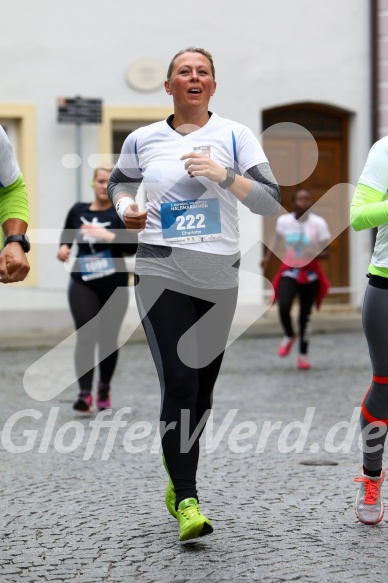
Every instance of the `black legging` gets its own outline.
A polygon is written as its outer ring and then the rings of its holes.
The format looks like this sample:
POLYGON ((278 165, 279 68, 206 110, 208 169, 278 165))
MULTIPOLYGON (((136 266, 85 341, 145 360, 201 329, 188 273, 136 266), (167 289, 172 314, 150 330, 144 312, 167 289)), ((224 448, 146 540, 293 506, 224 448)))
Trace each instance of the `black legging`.
MULTIPOLYGON (((388 419, 388 293, 388 289, 379 288, 369 284, 366 289, 363 307, 363 323, 364 331, 368 345, 372 367, 373 377, 371 385, 367 392, 362 405, 361 424, 363 439, 363 464, 366 470, 377 471, 381 469, 388 419), (372 437, 376 432, 380 433, 377 438, 368 438, 368 428, 372 437), (366 427, 371 423, 380 421, 379 425, 366 427)), ((370 278, 378 283, 380 279, 384 285, 384 278, 370 278)))
POLYGON ((196 487, 196 475, 199 453, 199 439, 212 406, 213 390, 220 368, 237 301, 237 288, 222 290, 202 290, 178 284, 171 280, 152 276, 137 276, 135 291, 139 311, 157 370, 160 382, 162 395, 161 401, 160 426, 163 451, 176 495, 176 504, 188 497, 198 498, 196 487), (190 448, 185 438, 191 436, 199 423, 198 432, 190 448), (192 334, 184 334, 193 326, 192 334), (203 315, 201 322, 194 326, 203 315))
POLYGON ((115 368, 118 356, 117 342, 119 330, 127 308, 129 295, 127 287, 96 288, 82 282, 77 281, 71 278, 68 293, 69 302, 76 329, 75 368, 80 389, 91 391, 95 364, 95 348, 98 343, 98 357, 100 377, 100 381, 105 384, 109 384, 115 368), (116 290, 114 302, 104 306, 116 290))
POLYGON ((297 294, 299 297, 299 350, 300 354, 307 354, 308 350, 309 332, 309 320, 314 301, 318 292, 320 282, 316 281, 304 284, 299 284, 293 277, 284 276, 281 278, 278 295, 278 303, 280 318, 285 334, 290 338, 294 336, 294 330, 290 313, 293 302, 297 294))

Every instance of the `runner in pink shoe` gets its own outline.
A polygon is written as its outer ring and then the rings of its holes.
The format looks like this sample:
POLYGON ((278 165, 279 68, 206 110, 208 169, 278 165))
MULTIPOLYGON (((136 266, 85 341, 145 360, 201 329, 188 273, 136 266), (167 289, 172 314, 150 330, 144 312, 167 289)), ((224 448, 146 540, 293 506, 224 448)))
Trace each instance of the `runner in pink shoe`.
POLYGON ((279 270, 272 281, 275 297, 278 303, 280 321, 284 331, 284 336, 278 348, 279 357, 285 357, 289 354, 296 339, 295 331, 291 316, 291 309, 295 298, 299 296, 299 315, 298 319, 299 353, 297 361, 298 369, 307 370, 311 367, 308 354, 310 331, 310 316, 314 302, 318 308, 323 298, 328 292, 330 284, 322 269, 320 260, 328 256, 327 246, 331 235, 326 220, 310 211, 313 201, 311 193, 304 189, 298 189, 293 196, 293 212, 279 216, 276 223, 276 233, 270 248, 266 253, 261 263, 263 269, 267 268, 274 253, 283 245, 285 249, 284 257, 279 270))
POLYGON ((92 406, 92 386, 95 367, 95 351, 98 346, 99 374, 96 403, 97 409, 101 410, 111 408, 110 391, 110 384, 118 358, 118 334, 129 302, 128 275, 123 255, 135 254, 137 246, 136 236, 128 233, 118 216, 108 196, 107 187, 111 169, 102 167, 95 170, 92 183, 95 199, 91 202, 78 202, 70 210, 66 219, 57 256, 62 263, 69 259, 73 242, 77 243, 77 258, 71 272, 68 294, 69 303, 76 330, 75 366, 79 387, 79 393, 72 407, 77 411, 88 413, 92 406), (114 303, 108 301, 115 294, 114 303))
POLYGON ((362 432, 363 452, 363 465, 360 476, 354 479, 360 484, 355 504, 356 515, 361 522, 370 525, 380 522, 384 513, 384 507, 381 495, 381 489, 385 476, 383 465, 383 456, 388 424, 388 360, 387 356, 388 338, 388 205, 387 199, 388 183, 388 135, 375 143, 370 151, 351 203, 351 224, 356 231, 378 227, 378 231, 367 275, 368 279, 363 306, 362 319, 364 331, 368 345, 372 368, 372 379, 362 403, 360 422, 362 432))

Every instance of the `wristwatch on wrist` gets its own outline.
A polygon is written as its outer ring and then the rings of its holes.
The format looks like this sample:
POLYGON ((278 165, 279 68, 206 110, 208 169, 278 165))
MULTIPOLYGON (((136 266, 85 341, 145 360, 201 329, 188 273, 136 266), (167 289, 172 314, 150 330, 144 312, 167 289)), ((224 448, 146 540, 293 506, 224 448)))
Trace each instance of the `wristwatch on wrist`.
POLYGON ((17 235, 13 235, 7 236, 4 242, 4 247, 8 244, 14 242, 19 242, 22 247, 25 253, 28 253, 30 250, 30 242, 27 236, 23 234, 15 234, 17 235))
POLYGON ((224 168, 227 170, 227 175, 226 179, 222 183, 218 183, 218 184, 221 188, 225 189, 232 185, 235 179, 236 174, 233 168, 229 167, 224 168))

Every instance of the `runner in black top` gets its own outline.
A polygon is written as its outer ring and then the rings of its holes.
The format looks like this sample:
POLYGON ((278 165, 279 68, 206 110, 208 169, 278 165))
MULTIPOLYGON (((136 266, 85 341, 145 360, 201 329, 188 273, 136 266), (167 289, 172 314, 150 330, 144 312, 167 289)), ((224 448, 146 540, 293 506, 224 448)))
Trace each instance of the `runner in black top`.
POLYGON ((118 356, 117 340, 119 331, 128 303, 128 277, 123 254, 135 254, 136 248, 135 237, 126 231, 107 195, 107 186, 110 170, 100 168, 95 171, 92 185, 94 189, 95 198, 92 203, 76 203, 70 210, 66 219, 57 258, 62 261, 68 261, 73 241, 78 243, 77 259, 72 269, 68 294, 70 307, 77 332, 77 339, 75 353, 75 367, 80 389, 79 395, 73 406, 75 410, 88 412, 92 404, 91 394, 94 369, 95 346, 98 345, 99 378, 96 404, 98 409, 102 410, 110 407, 110 383, 116 364, 118 356), (115 292, 114 302, 108 301, 115 292))

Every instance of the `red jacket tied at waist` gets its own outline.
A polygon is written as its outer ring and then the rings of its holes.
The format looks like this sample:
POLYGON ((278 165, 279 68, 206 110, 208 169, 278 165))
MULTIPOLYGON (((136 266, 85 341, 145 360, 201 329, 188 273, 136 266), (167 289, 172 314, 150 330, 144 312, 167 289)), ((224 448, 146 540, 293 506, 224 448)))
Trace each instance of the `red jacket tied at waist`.
MULTIPOLYGON (((328 293, 331 284, 324 272, 322 268, 319 260, 315 258, 308 264, 302 267, 298 267, 299 272, 296 281, 300 284, 305 284, 309 283, 307 271, 317 273, 319 285, 318 292, 315 301, 316 308, 319 309, 321 302, 328 293)), ((291 267, 283 262, 273 279, 272 283, 274 290, 274 294, 273 301, 277 301, 280 283, 284 271, 289 270, 291 267)))

